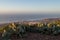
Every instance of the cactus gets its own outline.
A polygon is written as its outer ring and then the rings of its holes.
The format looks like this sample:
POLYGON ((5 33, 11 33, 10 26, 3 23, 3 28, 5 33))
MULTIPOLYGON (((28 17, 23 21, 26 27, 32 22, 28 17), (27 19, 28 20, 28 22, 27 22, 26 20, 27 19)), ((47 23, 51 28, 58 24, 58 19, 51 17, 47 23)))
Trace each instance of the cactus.
POLYGON ((20 24, 15 28, 17 29, 16 33, 18 36, 22 38, 22 36, 23 38, 26 32, 26 29, 24 25, 20 24))
POLYGON ((9 25, 8 25, 4 27, 2 34, 2 39, 4 40, 8 40, 10 37, 15 31, 13 30, 13 26, 9 25))
POLYGON ((7 40, 11 38, 9 37, 13 34, 15 34, 22 38, 26 35, 26 32, 36 32, 44 34, 51 34, 56 35, 60 34, 60 25, 58 21, 56 24, 55 20, 54 22, 46 23, 39 23, 41 24, 37 23, 39 24, 30 25, 22 24, 17 24, 17 25, 14 23, 10 23, 12 24, 6 25, 6 26, 1 28, 0 31, 2 34, 2 38, 3 40, 7 40))

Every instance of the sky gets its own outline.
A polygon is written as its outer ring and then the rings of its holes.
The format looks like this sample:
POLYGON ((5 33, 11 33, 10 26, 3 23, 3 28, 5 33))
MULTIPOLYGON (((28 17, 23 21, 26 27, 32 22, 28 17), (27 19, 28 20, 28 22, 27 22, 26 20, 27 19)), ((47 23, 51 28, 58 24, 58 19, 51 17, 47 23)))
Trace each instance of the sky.
POLYGON ((15 13, 19 13, 23 12, 23 13, 27 12, 28 13, 33 12, 38 13, 36 12, 40 13, 42 12, 45 13, 46 12, 51 13, 49 12, 54 13, 60 13, 60 0, 0 0, 0 14, 4 14, 15 13))

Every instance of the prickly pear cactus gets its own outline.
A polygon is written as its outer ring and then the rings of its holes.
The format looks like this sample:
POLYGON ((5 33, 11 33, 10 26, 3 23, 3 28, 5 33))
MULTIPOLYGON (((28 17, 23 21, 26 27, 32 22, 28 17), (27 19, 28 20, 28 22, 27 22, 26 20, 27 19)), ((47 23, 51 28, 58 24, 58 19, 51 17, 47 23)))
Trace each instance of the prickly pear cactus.
POLYGON ((39 24, 39 23, 31 25, 27 24, 29 25, 23 24, 17 24, 17 25, 14 23, 12 23, 0 29, 0 31, 2 34, 2 39, 5 40, 10 40, 10 38, 12 34, 16 34, 18 36, 22 38, 25 37, 26 32, 36 32, 44 34, 51 34, 56 35, 60 34, 60 24, 55 22, 52 22, 48 23, 44 23, 40 24, 42 23, 39 24))
POLYGON ((26 31, 25 26, 21 25, 20 25, 18 26, 17 27, 17 31, 18 29, 17 34, 21 37, 23 37, 25 35, 26 31))
POLYGON ((11 28, 7 26, 6 28, 5 26, 3 33, 2 34, 2 38, 3 40, 7 40, 11 38, 9 37, 14 33, 16 32, 11 28))

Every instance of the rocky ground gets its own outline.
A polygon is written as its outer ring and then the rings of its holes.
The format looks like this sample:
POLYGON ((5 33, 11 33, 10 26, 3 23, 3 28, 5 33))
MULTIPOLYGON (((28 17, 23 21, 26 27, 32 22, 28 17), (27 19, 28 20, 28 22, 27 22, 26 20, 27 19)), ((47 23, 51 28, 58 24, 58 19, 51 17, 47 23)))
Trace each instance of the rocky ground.
MULTIPOLYGON (((53 36, 53 35, 45 35, 45 34, 40 34, 40 33, 31 33, 31 32, 28 32, 26 37, 23 38, 17 38, 15 34, 13 37, 11 37, 12 40, 60 40, 60 35, 57 36, 53 36)), ((0 38, 1 38, 1 37, 0 38)), ((0 39, 1 40, 1 39, 0 39)))

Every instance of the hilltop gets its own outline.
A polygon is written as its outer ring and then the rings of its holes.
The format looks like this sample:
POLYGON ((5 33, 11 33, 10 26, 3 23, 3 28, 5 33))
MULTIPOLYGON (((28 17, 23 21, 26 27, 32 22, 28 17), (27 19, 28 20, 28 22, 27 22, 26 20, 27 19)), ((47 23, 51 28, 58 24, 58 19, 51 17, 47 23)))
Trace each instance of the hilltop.
MULTIPOLYGON (((19 38, 17 39, 17 35, 11 35, 11 38, 12 40, 22 40, 23 39, 23 40, 27 40, 30 39, 30 40, 42 40, 43 39, 43 40, 56 40, 56 39, 59 40, 60 38, 57 37, 60 37, 60 34, 59 33, 60 33, 59 29, 60 30, 60 24, 59 23, 60 23, 60 18, 47 18, 47 19, 42 19, 42 20, 33 20, 33 21, 19 21, 20 22, 4 23, 4 24, 0 24, 1 27, 0 27, 0 32, 3 27, 6 27, 9 30, 7 27, 11 26, 11 27, 14 27, 17 23, 19 26, 16 26, 16 29, 17 27, 25 27, 26 29, 25 30, 23 29, 24 30, 24 33, 26 31, 27 36, 23 38, 19 38), (53 23, 53 24, 51 24, 50 26, 48 26, 50 23, 53 23), (23 25, 20 25, 20 24, 23 24, 23 25), (54 35, 57 35, 57 36, 54 36, 54 35), (6 25, 8 26, 6 27, 6 25), (51 27, 51 29, 49 29, 51 27), (44 25, 47 24, 47 25, 44 25), (59 24, 59 27, 58 24, 59 24), (36 24, 38 24, 36 25, 36 24), (59 28, 57 29, 57 28, 59 28), (55 30, 53 31, 53 30, 55 30), (37 33, 37 32, 39 32, 37 33), (48 34, 46 35, 46 34, 48 34), (57 23, 56 23, 57 22, 57 23), (25 24, 26 24, 26 25, 25 24), (42 24, 43 24, 43 25, 42 24), (42 25, 42 26, 41 25, 42 25), (51 26, 52 25, 52 26, 51 26), (27 30, 27 31, 26 30, 27 30), (59 34, 59 35, 58 34, 59 34), (45 37, 44 37, 45 36, 45 37)), ((0 36, 2 35, 0 34, 0 36)), ((1 39, 1 37, 0 38, 1 39)), ((21 29, 21 28, 20 28, 21 29)), ((11 32, 12 33, 12 32, 11 32)))

